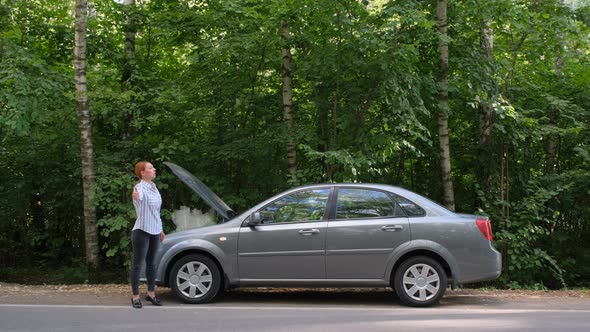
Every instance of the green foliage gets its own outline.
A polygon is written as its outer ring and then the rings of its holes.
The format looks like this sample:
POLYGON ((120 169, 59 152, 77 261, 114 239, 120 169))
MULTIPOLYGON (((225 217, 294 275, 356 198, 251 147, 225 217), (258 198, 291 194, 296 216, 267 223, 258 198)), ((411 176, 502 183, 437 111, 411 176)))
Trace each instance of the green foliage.
POLYGON ((102 250, 104 250, 107 258, 119 255, 126 256, 130 250, 130 239, 129 235, 135 218, 135 212, 132 206, 127 202, 133 191, 134 177, 127 169, 123 168, 119 170, 106 166, 97 168, 96 195, 96 202, 98 210, 102 212, 101 217, 97 220, 100 236, 104 239, 102 242, 102 250))
MULTIPOLYGON (((132 169, 135 162, 145 159, 154 162, 164 203, 162 214, 166 233, 174 230, 171 213, 182 205, 208 210, 204 202, 178 181, 161 163, 170 160, 186 167, 238 212, 293 185, 323 182, 380 182, 403 186, 436 200, 441 200, 436 119, 437 104, 438 38, 434 1, 251 1, 148 1, 130 8, 111 0, 94 1, 88 16, 88 78, 96 173, 95 203, 104 264, 123 276, 130 257, 129 235, 135 218, 130 196, 135 179, 132 169), (294 131, 288 133, 282 116, 282 47, 290 47, 292 59, 294 131), (294 177, 287 174, 286 143, 297 142, 297 170, 294 177), (135 28, 135 54, 130 61, 125 54, 125 30, 135 28), (289 24, 291 39, 280 38, 280 24, 289 24), (122 82, 123 67, 127 60, 132 71, 129 81, 122 82)), ((590 247, 586 240, 590 233, 590 134, 590 100, 589 7, 581 2, 570 8, 558 0, 536 1, 451 1, 449 5, 449 100, 451 155, 458 211, 484 213, 492 218, 496 244, 503 254, 505 269, 497 287, 542 289, 587 286, 590 279, 590 247), (490 105, 494 119, 491 140, 483 155, 479 143, 479 106, 490 105), (480 28, 483 21, 495 32, 492 58, 488 60, 480 46, 480 28), (558 142, 554 164, 548 166, 547 141, 556 138, 558 142), (478 170, 489 172, 490 184, 478 183, 478 170)), ((19 269, 41 263, 47 266, 77 266, 84 255, 81 175, 72 65, 73 17, 67 1, 0 1, 0 178, 0 262, 6 277, 19 269)), ((86 279, 81 272, 71 271, 72 281, 86 279)))
POLYGON ((516 203, 511 216, 504 219, 501 230, 496 233, 498 247, 505 253, 507 273, 503 277, 509 286, 511 282, 521 284, 543 284, 548 282, 546 271, 550 271, 553 278, 558 282, 557 286, 566 287, 564 272, 554 258, 549 255, 547 251, 539 248, 539 244, 550 235, 549 227, 544 227, 552 222, 551 216, 547 216, 546 202, 558 196, 563 189, 551 190, 542 187, 540 183, 531 181, 528 190, 531 195, 516 203))
POLYGON ((69 266, 56 269, 52 271, 49 275, 46 268, 40 269, 38 267, 33 269, 21 268, 0 268, 0 280, 11 283, 30 284, 79 284, 88 283, 88 279, 86 266, 83 264, 71 267, 69 266))

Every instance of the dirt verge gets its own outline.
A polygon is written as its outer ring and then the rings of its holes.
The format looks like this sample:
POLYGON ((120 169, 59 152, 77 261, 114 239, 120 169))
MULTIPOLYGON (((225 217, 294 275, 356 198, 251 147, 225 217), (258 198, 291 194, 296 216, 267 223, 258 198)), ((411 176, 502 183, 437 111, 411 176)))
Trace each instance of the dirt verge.
MULTIPOLYGON (((373 305, 390 305, 394 297, 391 289, 381 288, 322 288, 318 289, 298 288, 245 288, 226 292, 216 303, 226 304, 235 303, 306 303, 323 304, 346 303, 355 303, 373 305)), ((78 285, 25 285, 5 283, 0 282, 0 303, 9 304, 70 304, 115 305, 126 304, 130 296, 130 286, 126 284, 78 285)), ((556 302, 571 301, 577 299, 590 304, 590 290, 567 290, 551 291, 509 290, 449 289, 441 303, 450 305, 473 304, 490 304, 526 302, 530 303, 551 301, 556 302)), ((172 293, 170 289, 162 288, 156 291, 167 303, 181 304, 172 293)), ((145 294, 145 285, 141 285, 140 291, 145 294)))

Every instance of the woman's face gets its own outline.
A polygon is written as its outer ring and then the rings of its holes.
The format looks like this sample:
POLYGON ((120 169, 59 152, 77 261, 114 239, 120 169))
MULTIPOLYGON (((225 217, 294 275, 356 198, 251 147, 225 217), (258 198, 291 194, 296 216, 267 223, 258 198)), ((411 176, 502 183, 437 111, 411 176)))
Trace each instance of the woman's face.
POLYGON ((147 163, 145 166, 144 170, 140 173, 142 174, 142 179, 150 181, 154 179, 156 176, 156 170, 151 163, 147 163))

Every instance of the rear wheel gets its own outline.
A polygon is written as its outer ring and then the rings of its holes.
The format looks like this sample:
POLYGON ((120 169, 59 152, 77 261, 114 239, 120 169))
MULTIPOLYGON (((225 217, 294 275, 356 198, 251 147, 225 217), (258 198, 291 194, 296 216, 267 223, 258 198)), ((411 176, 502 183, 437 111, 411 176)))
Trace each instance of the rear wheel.
POLYGON ((221 285, 221 274, 215 262, 206 256, 199 254, 192 254, 184 257, 176 262, 171 271, 170 278, 170 284, 172 289, 179 298, 186 303, 197 304, 210 302, 218 293, 221 285))
POLYGON ((435 260, 429 257, 421 256, 416 256, 407 259, 401 264, 395 272, 394 283, 394 288, 396 293, 403 304, 416 307, 424 307, 432 305, 438 302, 445 292, 447 287, 447 277, 445 272, 441 265, 435 260))

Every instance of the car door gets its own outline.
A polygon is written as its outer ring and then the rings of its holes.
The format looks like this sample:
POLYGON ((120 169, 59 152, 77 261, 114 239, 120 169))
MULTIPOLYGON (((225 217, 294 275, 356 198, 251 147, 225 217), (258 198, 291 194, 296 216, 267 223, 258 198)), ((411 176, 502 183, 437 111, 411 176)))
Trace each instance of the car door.
POLYGON ((325 253, 326 223, 324 216, 331 191, 330 187, 323 188, 305 189, 289 194, 278 199, 258 210, 262 221, 258 226, 245 226, 240 229, 238 244, 238 262, 240 279, 325 279, 325 253))
POLYGON ((400 208, 391 198, 387 192, 366 188, 338 188, 335 194, 336 203, 333 218, 329 220, 328 225, 326 243, 326 273, 328 279, 384 279, 388 259, 394 248, 410 240, 410 232, 408 219, 400 208))

